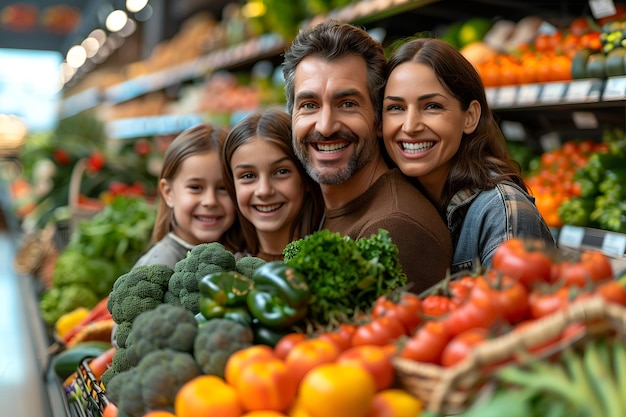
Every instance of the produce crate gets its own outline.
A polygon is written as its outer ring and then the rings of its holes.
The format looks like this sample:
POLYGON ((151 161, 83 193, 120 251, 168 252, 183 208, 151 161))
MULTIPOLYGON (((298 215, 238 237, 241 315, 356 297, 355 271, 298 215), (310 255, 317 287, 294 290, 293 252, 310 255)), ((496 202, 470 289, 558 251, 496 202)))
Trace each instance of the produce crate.
POLYGON ((444 367, 428 363, 422 363, 403 358, 394 358, 393 363, 400 382, 405 389, 423 401, 427 410, 449 415, 463 412, 480 394, 489 392, 489 374, 501 364, 529 357, 529 349, 558 338, 568 326, 578 323, 585 323, 584 332, 573 338, 562 339, 552 345, 545 351, 536 352, 534 356, 545 357, 553 355, 576 343, 583 343, 585 338, 617 332, 623 337, 626 330, 626 308, 616 304, 610 303, 599 297, 593 297, 573 304, 567 309, 539 319, 534 325, 519 331, 511 332, 485 342, 477 347, 461 362, 451 367, 444 367))
POLYGON ((74 381, 68 389, 69 391, 73 391, 70 396, 69 407, 72 417, 102 417, 105 408, 110 402, 106 396, 104 387, 97 379, 90 368, 89 363, 93 358, 89 357, 80 362, 77 372, 77 376, 74 381))

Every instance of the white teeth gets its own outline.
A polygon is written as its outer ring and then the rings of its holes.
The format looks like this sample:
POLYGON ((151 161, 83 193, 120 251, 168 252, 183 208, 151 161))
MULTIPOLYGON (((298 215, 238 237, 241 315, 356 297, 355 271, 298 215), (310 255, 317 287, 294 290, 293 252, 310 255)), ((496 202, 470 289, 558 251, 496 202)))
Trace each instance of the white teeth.
POLYGON ((216 222, 217 220, 217 218, 215 217, 209 217, 201 216, 197 216, 198 220, 205 222, 216 222))
POLYGON ((266 213, 274 211, 281 207, 282 204, 274 204, 276 205, 266 206, 255 206, 255 208, 259 211, 266 213))
POLYGON ((334 152, 341 149, 345 148, 350 144, 348 143, 334 143, 330 144, 324 143, 317 143, 316 146, 317 150, 321 152, 334 152))
POLYGON ((434 142, 422 142, 416 143, 402 142, 401 144, 403 151, 407 152, 408 153, 419 153, 424 152, 433 147, 434 146, 434 142))

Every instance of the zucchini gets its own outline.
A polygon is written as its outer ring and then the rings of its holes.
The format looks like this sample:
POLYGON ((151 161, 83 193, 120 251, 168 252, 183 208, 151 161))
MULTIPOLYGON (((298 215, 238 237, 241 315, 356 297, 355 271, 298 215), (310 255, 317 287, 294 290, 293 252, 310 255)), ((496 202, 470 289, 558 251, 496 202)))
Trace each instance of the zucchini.
POLYGON ((77 370, 79 363, 84 359, 88 357, 96 357, 105 352, 112 347, 111 342, 97 341, 87 341, 76 344, 76 345, 61 352, 52 358, 51 365, 56 375, 63 380, 64 380, 77 370))

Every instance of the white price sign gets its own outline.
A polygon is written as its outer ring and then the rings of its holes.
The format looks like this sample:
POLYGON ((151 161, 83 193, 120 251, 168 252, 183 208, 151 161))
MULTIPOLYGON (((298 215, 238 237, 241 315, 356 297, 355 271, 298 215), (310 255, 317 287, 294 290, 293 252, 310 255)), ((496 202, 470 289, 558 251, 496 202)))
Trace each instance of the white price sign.
POLYGON ((623 256, 626 250, 626 236, 612 233, 607 233, 604 237, 602 244, 602 250, 607 253, 616 255, 623 256))
POLYGON ((612 77, 607 80, 605 88, 602 96, 603 100, 621 100, 626 98, 626 77, 612 77))
POLYGON ((520 87, 517 98, 517 105, 532 105, 536 104, 539 98, 540 93, 541 89, 540 85, 536 84, 525 84, 520 87))
POLYGON ((570 83, 568 87, 565 99, 568 102, 583 102, 587 101, 590 94, 592 84, 591 80, 578 80, 570 83))
POLYGON ((559 236, 559 244, 565 246, 576 248, 580 248, 585 234, 584 228, 573 226, 568 225, 564 225, 561 229, 559 236))
POLYGON ((514 105, 517 95, 518 88, 514 86, 509 86, 505 87, 501 87, 498 92, 496 104, 499 107, 510 107, 514 105))
POLYGON ((566 89, 566 84, 562 83, 548 83, 550 84, 545 84, 541 92, 540 101, 545 104, 548 103, 555 103, 559 101, 563 98, 564 93, 566 89))

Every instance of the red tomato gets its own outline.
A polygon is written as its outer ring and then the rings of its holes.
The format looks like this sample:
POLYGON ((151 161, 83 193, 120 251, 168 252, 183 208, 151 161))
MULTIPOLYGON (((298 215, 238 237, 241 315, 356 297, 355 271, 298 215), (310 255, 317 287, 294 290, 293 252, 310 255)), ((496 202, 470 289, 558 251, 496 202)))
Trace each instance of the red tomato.
POLYGON ((489 331, 484 328, 474 328, 465 331, 453 337, 447 345, 443 348, 441 359, 441 365, 447 367, 452 366, 464 360, 475 347, 489 338, 489 331))
POLYGON ((277 343, 274 347, 274 354, 278 359, 284 360, 293 347, 302 341, 307 339, 307 335, 303 333, 291 333, 282 337, 277 343))
POLYGON ((502 313, 499 306, 499 301, 493 297, 483 297, 480 292, 475 288, 470 295, 468 299, 455 309, 446 317, 443 320, 451 336, 457 335, 469 329, 478 327, 489 328, 502 318, 502 313))
POLYGON ((456 301, 446 296, 442 295, 437 295, 433 294, 425 297, 422 301, 421 306, 422 311, 422 315, 426 318, 434 318, 441 317, 445 316, 458 307, 459 303, 456 301))
POLYGON ((383 347, 375 345, 361 345, 352 347, 341 353, 336 362, 342 364, 360 366, 371 374, 374 378, 377 391, 390 387, 393 383, 395 372, 391 360, 391 354, 383 347))
POLYGON ((262 410, 285 411, 289 408, 295 399, 298 386, 296 380, 296 376, 291 373, 285 362, 277 358, 252 362, 243 368, 237 380, 235 387, 240 401, 246 410, 250 411, 257 410, 262 410))
POLYGON ((542 292, 538 290, 532 291, 529 296, 529 304, 531 315, 531 317, 536 318, 542 317, 563 309, 567 308, 573 301, 591 296, 591 294, 582 290, 574 286, 572 287, 562 287, 550 292, 542 292))
POLYGON ((71 157, 68 152, 63 149, 59 148, 58 148, 53 151, 53 157, 57 162, 58 163, 62 165, 69 165, 71 162, 71 157))
POLYGON ((285 358, 285 362, 297 385, 301 382, 307 372, 319 365, 334 362, 340 354, 339 348, 333 342, 317 338, 305 340, 294 346, 285 358))
POLYGON ((552 260, 545 252, 545 247, 541 243, 533 241, 526 241, 517 238, 513 238, 504 242, 495 250, 492 261, 492 269, 517 279, 528 289, 532 289, 537 283, 546 282, 550 280, 551 274, 552 260))
POLYGON ((105 158, 103 153, 99 151, 94 151, 89 157, 87 161, 87 167, 89 171, 94 172, 100 171, 104 166, 105 162, 105 158))
POLYGON ((509 323, 514 324, 529 318, 530 314, 528 295, 528 291, 522 283, 508 276, 500 274, 491 270, 490 272, 476 278, 476 283, 472 293, 472 297, 483 297, 487 302, 490 299, 495 302, 502 315, 509 323))
POLYGON ((374 318, 369 322, 357 327, 352 337, 352 346, 371 344, 382 346, 390 344, 398 338, 407 334, 404 325, 396 318, 383 316, 381 317, 374 318))
POLYGON ((440 363, 442 351, 450 339, 450 335, 444 323, 439 321, 428 321, 418 328, 413 336, 407 340, 400 352, 400 357, 417 361, 438 364, 440 363))
POLYGON ((349 324, 343 324, 339 325, 339 328, 333 331, 325 332, 319 335, 318 338, 327 340, 332 342, 338 347, 340 351, 344 351, 352 346, 352 337, 356 329, 356 326, 349 324))
POLYGON ((451 294, 453 299, 457 300, 459 303, 465 300, 469 295, 475 284, 476 280, 473 276, 464 276, 462 278, 450 281, 448 285, 451 294))
POLYGON ((621 283, 615 280, 611 280, 601 284, 599 284, 595 291, 599 295, 606 300, 626 307, 626 290, 625 286, 621 283))
POLYGON ((553 269, 553 277, 554 281, 560 282, 567 286, 573 285, 580 287, 586 287, 599 282, 612 278, 613 274, 611 263, 607 256, 598 251, 586 251, 581 254, 579 261, 564 261, 556 265, 553 269))
POLYGON ((421 322, 421 300, 416 294, 405 292, 390 296, 382 295, 375 302, 372 311, 372 317, 376 318, 384 316, 394 318, 401 322, 405 328, 406 334, 412 334, 413 332, 421 322))

